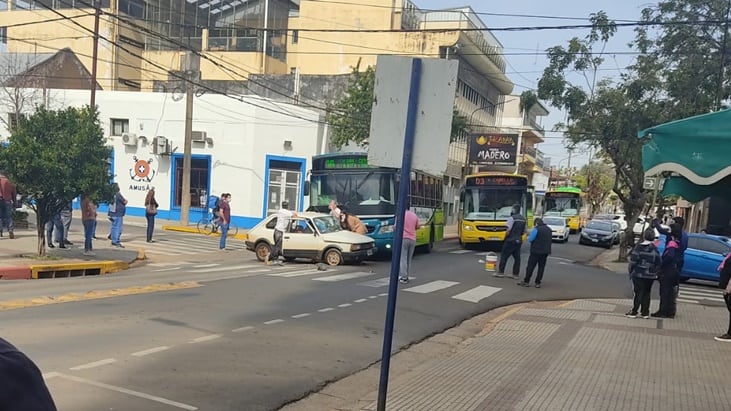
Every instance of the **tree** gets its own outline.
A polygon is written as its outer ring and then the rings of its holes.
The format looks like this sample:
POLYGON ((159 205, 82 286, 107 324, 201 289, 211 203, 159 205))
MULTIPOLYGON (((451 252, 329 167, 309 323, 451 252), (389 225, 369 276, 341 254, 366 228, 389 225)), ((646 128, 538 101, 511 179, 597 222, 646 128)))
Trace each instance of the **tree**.
MULTIPOLYGON (((329 110, 328 121, 331 128, 331 143, 339 149, 352 142, 363 148, 367 147, 370 130, 370 125, 375 88, 375 70, 371 65, 361 72, 358 64, 353 70, 351 77, 343 97, 334 104, 329 110)), ((458 138, 466 135, 469 126, 467 118, 454 109, 453 111, 450 141, 454 141, 458 138)))
MULTIPOLYGON (((635 221, 646 201, 646 194, 643 188, 644 174, 641 163, 641 141, 636 137, 639 130, 655 124, 655 101, 645 93, 643 88, 636 86, 636 79, 625 77, 619 85, 607 79, 598 79, 599 70, 604 61, 602 54, 607 43, 616 31, 616 26, 603 11, 590 15, 593 27, 585 38, 572 38, 566 47, 555 46, 547 50, 549 61, 538 84, 538 97, 549 102, 553 106, 565 111, 568 116, 568 124, 561 125, 568 143, 573 145, 584 143, 600 149, 605 157, 613 163, 615 175, 612 189, 622 203, 624 211, 629 221, 635 221), (578 85, 568 81, 569 74, 575 71, 579 74, 584 84, 578 85)), ((626 250, 623 245, 620 249, 620 260, 626 259, 626 250)), ((625 238, 633 235, 629 224, 625 238)))
POLYGON ((12 53, 7 53, 1 57, 0 70, 0 107, 8 113, 8 117, 0 117, 0 121, 10 132, 18 123, 20 118, 33 110, 36 105, 45 105, 48 91, 43 88, 43 78, 28 72, 32 67, 32 62, 28 59, 12 53))
POLYGON ((38 241, 38 256, 45 256, 45 244, 44 227, 46 222, 72 200, 81 194, 89 195, 93 200, 108 200, 112 198, 112 188, 109 164, 111 149, 105 145, 104 134, 99 122, 96 110, 87 106, 83 108, 71 107, 56 111, 39 107, 35 113, 27 117, 22 117, 9 139, 9 144, 0 151, 0 163, 10 179, 16 183, 19 193, 23 194, 25 202, 36 214, 38 241))
POLYGON ((590 207, 589 212, 591 217, 600 211, 601 207, 607 200, 614 186, 614 179, 615 173, 611 166, 605 163, 599 162, 590 162, 577 171, 573 176, 576 186, 586 193, 588 202, 590 207))

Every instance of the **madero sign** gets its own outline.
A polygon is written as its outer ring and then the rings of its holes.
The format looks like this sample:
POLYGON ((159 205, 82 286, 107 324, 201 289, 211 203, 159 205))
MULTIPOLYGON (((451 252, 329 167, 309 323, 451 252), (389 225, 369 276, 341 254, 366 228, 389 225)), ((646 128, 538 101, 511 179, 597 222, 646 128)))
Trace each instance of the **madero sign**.
POLYGON ((518 144, 518 134, 500 134, 487 133, 483 134, 473 134, 469 136, 469 163, 475 165, 491 165, 512 166, 516 165, 516 161, 518 144))

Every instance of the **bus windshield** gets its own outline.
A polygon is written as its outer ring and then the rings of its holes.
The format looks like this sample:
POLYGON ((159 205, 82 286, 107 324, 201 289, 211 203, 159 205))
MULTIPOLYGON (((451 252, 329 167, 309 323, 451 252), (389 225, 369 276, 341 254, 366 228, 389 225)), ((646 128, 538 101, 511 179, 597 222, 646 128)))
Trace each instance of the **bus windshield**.
POLYGON ((517 204, 521 205, 521 211, 525 212, 526 193, 522 190, 498 190, 482 188, 466 188, 463 206, 463 214, 465 220, 500 221, 506 221, 510 216, 513 205, 517 204))
POLYGON ((580 207, 580 200, 577 198, 551 198, 547 195, 545 199, 545 209, 544 216, 562 216, 569 217, 578 215, 580 207))
POLYGON ((393 215, 395 211, 396 193, 395 173, 388 171, 363 170, 356 172, 345 172, 322 174, 315 174, 311 175, 310 203, 313 210, 321 212, 328 212, 328 206, 331 200, 335 200, 338 205, 343 206, 352 214, 360 216, 377 215, 393 215))

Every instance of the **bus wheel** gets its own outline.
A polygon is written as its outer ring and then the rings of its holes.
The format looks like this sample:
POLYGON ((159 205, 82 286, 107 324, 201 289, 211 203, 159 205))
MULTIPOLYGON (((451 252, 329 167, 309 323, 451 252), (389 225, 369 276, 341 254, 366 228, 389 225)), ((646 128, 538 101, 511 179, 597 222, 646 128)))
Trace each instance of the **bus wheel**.
POLYGON ((424 247, 426 252, 430 253, 433 251, 434 245, 434 236, 435 238, 434 231, 434 226, 432 225, 430 229, 429 241, 427 245, 424 247))

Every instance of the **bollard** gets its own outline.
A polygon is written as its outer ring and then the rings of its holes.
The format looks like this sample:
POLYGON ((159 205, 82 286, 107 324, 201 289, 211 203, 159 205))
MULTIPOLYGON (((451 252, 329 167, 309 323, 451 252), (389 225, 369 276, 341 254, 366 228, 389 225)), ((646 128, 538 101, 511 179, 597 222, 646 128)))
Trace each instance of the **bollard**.
POLYGON ((491 272, 495 272, 496 270, 496 266, 498 258, 497 254, 493 252, 488 252, 485 257, 485 271, 491 272))

